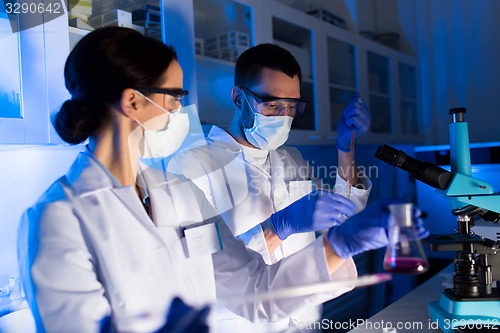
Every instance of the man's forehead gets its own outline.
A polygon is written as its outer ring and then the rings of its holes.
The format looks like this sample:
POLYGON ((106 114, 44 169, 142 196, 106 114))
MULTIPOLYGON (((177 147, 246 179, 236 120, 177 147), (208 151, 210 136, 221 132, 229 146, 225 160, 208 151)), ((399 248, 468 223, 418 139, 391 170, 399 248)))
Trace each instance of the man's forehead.
POLYGON ((299 98, 300 96, 300 83, 297 75, 292 78, 286 74, 280 71, 267 68, 264 68, 261 72, 260 78, 256 82, 254 86, 249 88, 257 94, 267 95, 267 96, 299 98))

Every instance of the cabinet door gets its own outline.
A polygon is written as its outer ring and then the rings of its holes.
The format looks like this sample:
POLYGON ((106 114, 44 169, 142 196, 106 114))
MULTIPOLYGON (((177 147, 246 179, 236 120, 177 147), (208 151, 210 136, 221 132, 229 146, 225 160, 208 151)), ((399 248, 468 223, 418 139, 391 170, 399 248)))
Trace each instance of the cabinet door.
POLYGON ((398 63, 399 89, 399 105, 400 111, 399 116, 400 118, 399 123, 400 133, 401 135, 418 136, 420 133, 420 118, 418 113, 416 77, 416 70, 415 66, 400 62, 398 63))
POLYGON ((291 52, 297 60, 301 68, 302 74, 302 80, 301 93, 302 97, 308 101, 305 111, 301 116, 295 119, 292 125, 292 129, 303 130, 316 130, 316 120, 317 116, 315 112, 315 98, 314 77, 312 68, 312 55, 313 57, 311 30, 276 17, 272 17, 273 42, 291 52))
POLYGON ((241 2, 228 0, 194 0, 194 41, 196 57, 196 77, 198 96, 198 107, 201 123, 205 125, 216 125, 223 128, 228 126, 233 116, 234 108, 231 97, 231 90, 234 85, 234 75, 235 63, 240 54, 254 44, 254 12, 252 7, 241 2))
POLYGON ((327 42, 328 70, 329 101, 330 103, 330 118, 329 131, 336 132, 336 124, 344 109, 349 101, 358 90, 356 56, 356 47, 349 43, 328 37, 327 42))
POLYGON ((371 126, 371 132, 376 133, 385 133, 389 134, 393 132, 393 119, 391 98, 391 86, 392 84, 389 69, 389 58, 385 56, 369 51, 367 53, 368 84, 369 94, 369 105, 373 116, 371 126))
POLYGON ((146 36, 160 40, 164 40, 162 11, 161 7, 162 5, 161 0, 130 0, 126 1, 116 0, 80 0, 76 1, 70 1, 70 6, 68 9, 67 23, 68 27, 70 49, 72 49, 81 38, 91 31, 103 27, 114 26, 130 28, 139 32, 146 36))
POLYGON ((68 11, 69 27, 85 30, 91 30, 103 27, 112 26, 126 27, 136 30, 149 37, 162 40, 163 34, 161 6, 160 0, 135 0, 131 1, 111 0, 79 0, 68 11))
POLYGON ((302 98, 307 99, 307 105, 303 114, 295 119, 292 124, 292 129, 288 143, 291 144, 305 144, 318 143, 324 136, 318 117, 318 113, 317 100, 318 96, 317 85, 316 65, 315 58, 317 49, 315 45, 313 32, 315 28, 316 18, 277 2, 273 1, 267 1, 264 12, 262 22, 266 30, 266 41, 279 45, 291 52, 297 60, 302 69, 302 81, 301 92, 302 98))

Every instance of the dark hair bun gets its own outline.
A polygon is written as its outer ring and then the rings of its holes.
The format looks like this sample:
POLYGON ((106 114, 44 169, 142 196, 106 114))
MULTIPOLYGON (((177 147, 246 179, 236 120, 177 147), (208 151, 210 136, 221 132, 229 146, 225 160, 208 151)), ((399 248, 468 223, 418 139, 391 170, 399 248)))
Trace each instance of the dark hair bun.
POLYGON ((93 110, 80 101, 71 99, 64 102, 59 111, 53 118, 53 126, 60 137, 66 142, 70 144, 78 144, 83 142, 96 130, 95 125, 94 117, 92 117, 93 110))

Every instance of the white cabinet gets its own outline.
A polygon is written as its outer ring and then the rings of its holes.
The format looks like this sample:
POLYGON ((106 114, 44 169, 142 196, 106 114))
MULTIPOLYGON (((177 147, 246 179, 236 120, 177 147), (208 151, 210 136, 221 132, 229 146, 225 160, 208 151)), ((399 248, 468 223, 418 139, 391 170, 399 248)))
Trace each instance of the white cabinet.
POLYGON ((423 139, 422 130, 422 116, 419 110, 418 99, 417 62, 415 58, 379 44, 371 40, 361 38, 359 46, 360 55, 358 76, 361 81, 360 88, 361 95, 369 107, 373 117, 370 133, 362 138, 360 142, 383 143, 421 143, 423 139))
POLYGON ((301 116, 296 118, 292 124, 292 129, 291 140, 313 142, 319 139, 318 132, 320 128, 317 105, 316 101, 317 97, 317 82, 316 71, 314 67, 314 59, 316 52, 313 41, 313 20, 308 21, 297 15, 296 11, 286 6, 272 2, 267 2, 267 7, 265 11, 269 15, 263 19, 271 23, 271 33, 269 42, 275 43, 287 49, 294 55, 301 67, 302 71, 302 81, 301 92, 302 98, 307 99, 307 105, 305 111, 301 116))
MULTIPOLYGON (((336 122, 345 105, 355 91, 359 91, 373 114, 372 129, 359 141, 373 143, 422 142, 422 116, 420 112, 417 61, 413 57, 360 36, 357 32, 345 30, 283 3, 273 0, 137 0, 132 1, 96 0, 79 2, 83 7, 73 7, 69 13, 47 23, 18 34, 21 76, 20 87, 20 104, 22 112, 14 118, 0 117, 0 143, 46 143, 59 142, 50 124, 50 116, 68 96, 64 86, 63 69, 65 60, 72 45, 87 32, 85 22, 96 25, 117 25, 131 27, 174 46, 184 71, 184 86, 190 91, 188 102, 197 104, 202 124, 226 127, 232 118, 234 110, 230 95, 233 84, 234 62, 238 55, 250 46, 265 42, 277 43, 290 50, 301 65, 303 73, 302 96, 309 101, 305 113, 294 121, 289 144, 330 144, 336 141, 336 122)), ((347 28, 353 24, 348 19, 347 28)))
MULTIPOLYGON (((190 54, 184 51, 191 59, 196 72, 188 76, 189 87, 196 95, 197 99, 191 98, 190 102, 197 102, 202 124, 214 124, 224 127, 230 123, 234 110, 229 93, 233 85, 234 63, 237 53, 246 49, 245 44, 233 54, 224 56, 209 54, 200 45, 207 42, 213 43, 213 36, 236 33, 249 35, 250 46, 265 42, 272 42, 287 48, 297 59, 303 71, 302 96, 309 101, 305 113, 293 122, 289 144, 333 144, 336 139, 336 123, 345 106, 355 92, 359 92, 373 114, 372 130, 360 139, 360 143, 389 143, 408 142, 417 143, 422 140, 421 129, 422 124, 418 101, 417 62, 413 57, 326 22, 281 2, 273 0, 190 0, 189 11, 175 14, 183 16, 182 23, 192 21, 192 44, 180 39, 173 45, 178 49, 193 50, 190 54)), ((168 43, 170 33, 175 33, 179 27, 166 25, 165 30, 168 43)))
POLYGON ((391 133, 393 125, 392 119, 391 100, 391 85, 392 85, 389 68, 389 58, 371 51, 368 51, 366 55, 367 57, 368 93, 368 100, 373 118, 372 117, 371 131, 375 133, 391 133))
POLYGON ((330 36, 327 39, 327 55, 329 107, 329 120, 327 124, 329 133, 328 140, 336 140, 335 136, 337 119, 341 116, 344 109, 347 104, 352 97, 359 89, 357 73, 357 60, 356 47, 352 44, 330 36))
POLYGON ((262 10, 262 1, 246 0, 163 0, 163 13, 165 42, 174 46, 177 51, 184 74, 184 85, 190 92, 188 96, 188 103, 196 103, 202 125, 217 125, 223 127, 227 126, 232 119, 234 108, 231 99, 231 91, 234 79, 234 60, 248 47, 262 42, 262 27, 255 23, 262 10))
POLYGON ((401 61, 397 63, 398 68, 399 108, 399 125, 398 127, 401 135, 410 139, 414 138, 416 142, 422 140, 422 117, 419 111, 417 84, 417 69, 415 63, 406 63, 401 61))

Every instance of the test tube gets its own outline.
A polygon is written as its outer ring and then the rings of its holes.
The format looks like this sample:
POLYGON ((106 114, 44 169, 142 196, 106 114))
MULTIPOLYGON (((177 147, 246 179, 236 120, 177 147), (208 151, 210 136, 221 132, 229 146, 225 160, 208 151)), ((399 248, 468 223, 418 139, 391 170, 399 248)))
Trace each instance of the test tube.
POLYGON ((355 143, 355 129, 353 125, 351 128, 351 139, 349 157, 349 175, 347 181, 346 198, 350 199, 351 191, 351 187, 353 183, 354 175, 354 166, 353 166, 355 143))

